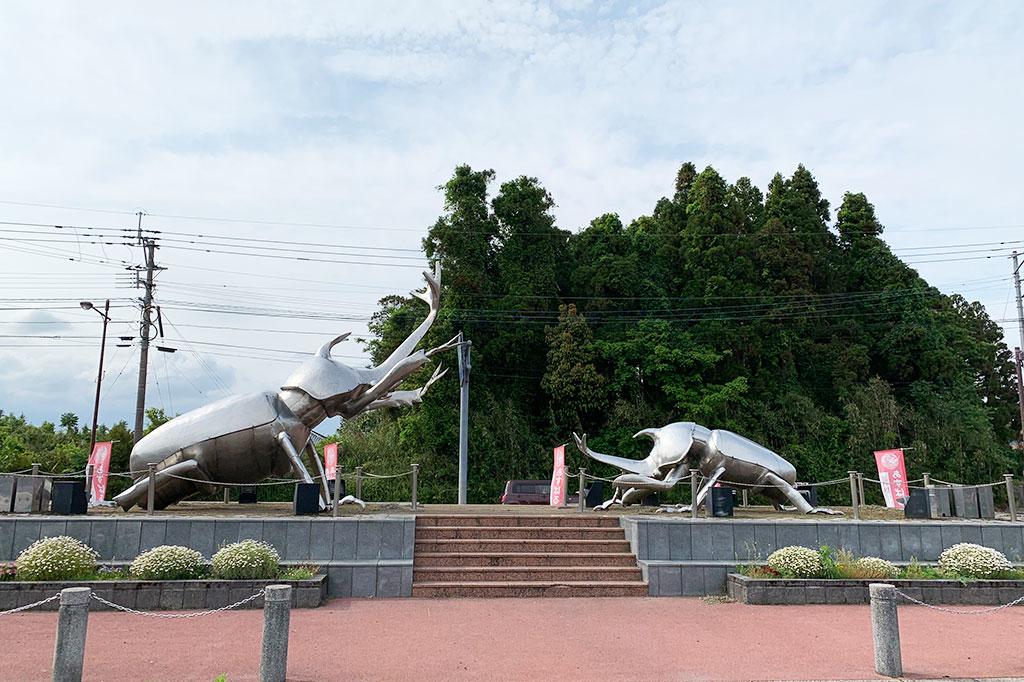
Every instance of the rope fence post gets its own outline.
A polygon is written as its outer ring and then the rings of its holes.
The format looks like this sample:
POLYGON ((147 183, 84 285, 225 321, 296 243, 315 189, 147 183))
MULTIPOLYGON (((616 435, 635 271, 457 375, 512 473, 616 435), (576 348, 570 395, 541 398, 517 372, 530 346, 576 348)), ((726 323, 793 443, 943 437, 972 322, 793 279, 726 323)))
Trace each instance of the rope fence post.
POLYGON ((362 490, 363 468, 362 466, 357 466, 355 469, 355 497, 362 500, 362 490))
POLYGON ((930 473, 926 472, 922 474, 922 479, 923 487, 927 488, 931 486, 930 479, 930 473))
POLYGON ((36 463, 32 463, 31 466, 31 476, 36 477, 34 476, 38 476, 41 465, 42 464, 36 463))
POLYGON ((690 479, 691 501, 691 518, 695 519, 698 518, 697 491, 697 475, 700 471, 697 469, 690 469, 690 479))
POLYGON ((851 499, 851 504, 853 512, 853 516, 855 520, 860 520, 860 510, 858 502, 858 492, 856 476, 856 471, 848 471, 850 485, 851 499))
POLYGON ((147 465, 148 467, 148 482, 147 505, 147 514, 151 515, 154 513, 155 499, 155 482, 156 464, 151 463, 147 465))
POLYGON ((748 491, 745 487, 741 492, 741 507, 748 507, 748 491))
POLYGON ((223 501, 225 505, 230 504, 230 488, 225 485, 223 492, 223 501))
POLYGON ((1016 503, 1013 482, 1013 475, 1008 473, 1004 475, 1005 482, 1008 498, 1008 507, 1012 523, 1017 521, 1016 503))
POLYGON ((879 674, 891 677, 901 677, 903 673, 901 654, 896 596, 896 589, 893 585, 881 583, 870 583, 869 588, 875 671, 879 674))
POLYGON ((92 591, 89 587, 74 587, 61 590, 56 636, 53 659, 52 682, 81 682, 83 673, 85 647, 89 607, 92 591))
POLYGON ((340 502, 340 490, 342 482, 340 474, 339 467, 335 467, 335 476, 333 488, 332 513, 332 517, 337 517, 339 512, 340 502))
POLYGON ((419 464, 414 462, 411 466, 411 510, 416 511, 418 507, 418 478, 419 464))
POLYGON ((264 625, 261 649, 260 676, 261 682, 285 682, 286 678, 289 628, 292 587, 288 585, 270 585, 265 588, 264 601, 264 625))
POLYGON ((858 485, 858 497, 860 506, 866 504, 865 492, 864 487, 864 477, 863 473, 859 472, 857 473, 858 485))
POLYGON ((586 506, 586 491, 585 487, 586 469, 581 467, 578 473, 578 511, 581 513, 585 512, 586 506))

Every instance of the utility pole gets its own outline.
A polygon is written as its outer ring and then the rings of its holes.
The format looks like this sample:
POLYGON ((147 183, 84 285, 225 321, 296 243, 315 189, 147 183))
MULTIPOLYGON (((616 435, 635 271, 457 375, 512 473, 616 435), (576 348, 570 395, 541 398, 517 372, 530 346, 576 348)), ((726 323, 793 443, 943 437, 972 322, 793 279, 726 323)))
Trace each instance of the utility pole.
POLYGON ((1020 346, 1015 349, 1015 358, 1021 427, 1019 446, 1024 452, 1024 380, 1022 380, 1022 363, 1024 363, 1024 318, 1024 299, 1022 299, 1020 267, 1017 250, 1012 252, 1012 259, 1014 268, 1013 272, 1020 339, 1020 346))
MULTIPOLYGON (((150 238, 141 238, 141 227, 140 238, 143 246, 146 263, 146 276, 140 323, 140 358, 134 431, 134 441, 138 442, 142 437, 145 408, 146 386, 148 366, 148 355, 150 338, 150 331, 152 327, 151 314, 154 284, 154 272, 157 268, 155 264, 155 240, 150 238)), ((141 226, 141 211, 139 219, 141 226)))
POLYGON ((467 505, 468 467, 468 429, 469 407, 469 386, 471 367, 471 341, 464 341, 462 331, 458 337, 458 361, 460 384, 460 418, 459 453, 458 505, 467 505))

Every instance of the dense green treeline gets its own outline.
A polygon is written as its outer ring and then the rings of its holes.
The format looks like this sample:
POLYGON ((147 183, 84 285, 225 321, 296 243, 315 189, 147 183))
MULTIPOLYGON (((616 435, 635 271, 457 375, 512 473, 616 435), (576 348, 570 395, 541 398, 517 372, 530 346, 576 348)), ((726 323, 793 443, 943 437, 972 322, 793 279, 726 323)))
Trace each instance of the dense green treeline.
MULTIPOLYGON (((625 226, 615 214, 601 215, 576 234, 558 228, 552 215, 554 200, 536 179, 525 176, 493 187, 494 173, 460 166, 442 189, 445 209, 423 242, 428 257, 443 266, 442 309, 426 343, 436 346, 462 329, 473 343, 470 500, 495 501, 506 478, 548 478, 551 446, 570 440, 572 430, 587 431, 595 448, 637 458, 647 447, 630 439, 638 429, 682 420, 737 431, 778 451, 793 462, 804 481, 843 477, 848 469, 873 472, 873 449, 905 446, 911 478, 925 471, 945 480, 989 481, 1017 467, 1009 443, 1018 431, 1012 356, 980 304, 940 293, 894 255, 881 238, 883 228, 866 196, 848 192, 834 215, 811 173, 801 165, 787 178, 776 174, 764 194, 745 177, 730 184, 711 166, 700 172, 687 162, 678 170, 673 197, 659 200, 651 213, 625 226)), ((414 458, 423 465, 423 496, 430 501, 452 501, 456 486, 458 381, 446 380, 416 409, 369 415, 346 425, 340 435, 346 460, 385 470, 399 470, 414 458)), ((424 306, 413 298, 387 297, 372 322, 374 360, 382 360, 422 319, 424 306)), ((583 463, 573 448, 570 463, 583 463)))

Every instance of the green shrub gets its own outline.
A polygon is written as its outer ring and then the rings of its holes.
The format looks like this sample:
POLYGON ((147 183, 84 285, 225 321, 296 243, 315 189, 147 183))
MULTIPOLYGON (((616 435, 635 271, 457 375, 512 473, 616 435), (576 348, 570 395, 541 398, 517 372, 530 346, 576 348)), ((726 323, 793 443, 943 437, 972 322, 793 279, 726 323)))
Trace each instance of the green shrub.
POLYGON ((863 579, 894 579, 899 575, 900 571, 894 564, 886 560, 875 557, 863 557, 856 560, 850 565, 848 577, 863 579))
POLYGON ((219 550, 212 558, 212 573, 214 577, 222 579, 271 579, 278 576, 280 558, 274 547, 267 543, 254 540, 245 540, 240 542, 228 545, 219 550))
POLYGON ((132 578, 139 580, 186 580, 199 578, 202 574, 204 559, 198 551, 186 547, 165 545, 153 548, 139 555, 132 563, 129 571, 132 578))
POLYGON ((65 535, 38 540, 22 552, 15 561, 18 580, 39 581, 83 580, 93 578, 97 569, 97 552, 77 539, 65 535))
POLYGON ((1004 554, 996 550, 975 544, 967 543, 958 543, 944 550, 939 556, 939 566, 943 572, 956 577, 980 579, 994 578, 1011 571, 1013 567, 1004 554))
POLYGON ((319 567, 315 566, 295 566, 283 570, 278 577, 283 580, 307 580, 312 578, 319 572, 319 567))
POLYGON ((767 565, 785 578, 815 578, 822 574, 823 568, 820 554, 808 548, 799 546, 788 546, 775 551, 767 558, 767 565))

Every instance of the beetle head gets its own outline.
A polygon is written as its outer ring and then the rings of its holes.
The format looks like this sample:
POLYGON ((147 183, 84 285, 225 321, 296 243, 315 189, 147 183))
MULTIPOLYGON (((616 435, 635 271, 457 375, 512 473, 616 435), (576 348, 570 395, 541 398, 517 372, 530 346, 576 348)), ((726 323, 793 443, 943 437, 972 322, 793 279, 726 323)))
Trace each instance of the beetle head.
POLYGON ((358 371, 332 358, 331 351, 333 347, 348 337, 351 333, 345 333, 326 343, 288 377, 282 386, 284 390, 293 389, 301 390, 317 400, 324 401, 346 397, 356 391, 364 382, 358 371))

